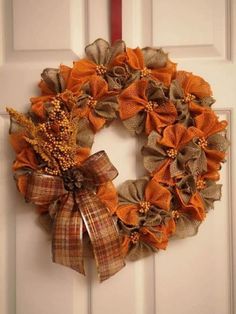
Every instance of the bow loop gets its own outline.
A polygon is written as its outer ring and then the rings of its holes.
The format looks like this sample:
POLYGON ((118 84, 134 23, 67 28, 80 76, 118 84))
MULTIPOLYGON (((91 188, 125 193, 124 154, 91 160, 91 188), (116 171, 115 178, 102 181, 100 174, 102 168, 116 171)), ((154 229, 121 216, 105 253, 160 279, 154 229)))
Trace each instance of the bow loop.
POLYGON ((105 151, 100 151, 90 156, 85 162, 82 167, 83 172, 86 174, 86 178, 91 180, 95 185, 98 185, 103 184, 114 179, 118 174, 118 172, 109 159, 105 151))
POLYGON ((49 204, 53 202, 66 193, 68 192, 65 190, 63 181, 61 177, 43 174, 35 171, 35 173, 34 171, 30 177, 29 175, 29 180, 28 184, 25 199, 26 197, 26 201, 34 203, 36 205, 45 205, 49 204))

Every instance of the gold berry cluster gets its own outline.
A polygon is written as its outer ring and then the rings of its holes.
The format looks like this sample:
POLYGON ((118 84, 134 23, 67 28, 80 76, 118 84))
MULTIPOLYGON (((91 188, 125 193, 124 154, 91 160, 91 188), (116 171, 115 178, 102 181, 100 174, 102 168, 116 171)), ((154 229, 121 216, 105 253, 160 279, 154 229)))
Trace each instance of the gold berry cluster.
POLYGON ((50 174, 58 174, 62 171, 65 171, 75 166, 74 155, 74 145, 71 145, 71 138, 74 131, 74 127, 69 118, 67 113, 61 108, 60 100, 55 98, 51 103, 52 107, 49 113, 48 120, 44 123, 40 124, 39 129, 42 138, 44 139, 43 144, 43 149, 45 152, 49 152, 53 159, 56 163, 54 161, 53 169, 46 167, 45 171, 50 174))

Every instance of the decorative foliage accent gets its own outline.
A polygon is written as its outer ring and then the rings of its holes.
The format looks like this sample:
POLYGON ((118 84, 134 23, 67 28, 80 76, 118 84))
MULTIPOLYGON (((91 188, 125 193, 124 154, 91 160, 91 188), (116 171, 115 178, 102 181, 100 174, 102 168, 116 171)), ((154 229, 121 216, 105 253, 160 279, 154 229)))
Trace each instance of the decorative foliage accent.
POLYGON ((123 41, 118 41, 112 46, 102 39, 98 39, 93 43, 85 48, 85 58, 74 62, 72 67, 62 65, 57 69, 46 68, 43 72, 39 85, 41 96, 31 98, 31 109, 25 114, 18 113, 13 109, 7 109, 11 118, 10 140, 16 155, 13 168, 18 189, 24 195, 25 199, 37 205, 41 223, 52 233, 52 249, 53 261, 70 267, 84 275, 83 257, 89 252, 95 258, 100 279, 105 280, 122 268, 126 257, 135 260, 161 249, 166 249, 169 239, 173 237, 185 237, 195 235, 207 212, 214 207, 214 202, 221 199, 221 185, 217 184, 221 164, 225 159, 228 142, 226 135, 227 122, 219 120, 211 107, 214 103, 210 86, 204 79, 191 73, 177 70, 177 65, 171 61, 163 50, 154 48, 134 49, 127 48, 123 41), (118 173, 103 151, 89 156, 95 134, 118 117, 133 136, 144 134, 147 140, 141 151, 147 173, 145 177, 124 182, 118 189, 118 196, 112 181, 118 173), (90 244, 84 251, 83 238, 90 244))

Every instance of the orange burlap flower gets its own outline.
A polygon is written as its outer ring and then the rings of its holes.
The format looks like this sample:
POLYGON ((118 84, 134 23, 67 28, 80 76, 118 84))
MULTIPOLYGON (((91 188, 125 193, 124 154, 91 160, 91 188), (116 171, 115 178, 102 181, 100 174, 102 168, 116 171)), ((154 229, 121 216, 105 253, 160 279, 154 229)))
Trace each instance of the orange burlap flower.
POLYGON ((140 48, 133 49, 127 48, 125 52, 117 57, 114 61, 117 65, 121 65, 125 63, 129 65, 132 69, 140 72, 140 78, 146 77, 151 78, 157 80, 167 86, 170 86, 171 80, 175 77, 176 69, 176 64, 170 61, 161 49, 158 50, 149 48, 140 49, 140 48), (148 57, 151 49, 152 56, 158 54, 156 62, 154 62, 148 57), (162 59, 158 62, 158 56, 162 59))
POLYGON ((142 200, 140 199, 139 203, 129 203, 120 205, 116 210, 116 214, 120 220, 129 225, 133 225, 135 226, 139 224, 139 219, 140 213, 144 210, 142 206, 146 204, 148 207, 154 206, 163 209, 167 211, 170 206, 171 194, 168 189, 164 187, 156 181, 152 180, 147 183, 142 200))
POLYGON ((197 102, 212 96, 212 93, 210 85, 204 79, 189 72, 183 71, 177 71, 176 74, 176 79, 180 85, 182 89, 183 93, 183 100, 189 104, 189 110, 193 112, 198 114, 201 113, 206 110, 207 107, 200 104, 197 102))
MULTIPOLYGON (((142 227, 137 231, 135 231, 129 235, 126 234, 122 236, 122 241, 121 245, 122 253, 123 256, 127 256, 134 245, 135 246, 138 242, 141 244, 148 245, 151 249, 155 251, 161 249, 165 250, 168 244, 169 238, 175 231, 175 223, 173 219, 169 219, 165 224, 155 227, 150 228, 146 227, 142 227)), ((139 254, 137 251, 137 256, 133 259, 135 259, 141 256, 146 253, 139 252, 139 254)))
POLYGON ((171 194, 169 190, 154 180, 149 180, 149 178, 142 178, 138 180, 128 180, 119 188, 119 198, 120 204, 116 210, 116 214, 123 226, 122 241, 122 248, 124 256, 128 254, 131 258, 135 251, 138 255, 147 254, 153 250, 160 249, 165 249, 167 245, 169 236, 175 231, 175 223, 169 210, 170 208, 171 194))
POLYGON ((31 112, 37 117, 41 120, 46 120, 46 112, 45 103, 52 101, 55 96, 59 94, 62 99, 66 101, 72 96, 77 97, 81 95, 81 89, 82 83, 80 79, 75 75, 74 69, 64 65, 60 65, 60 69, 51 69, 49 68, 44 70, 42 74, 42 79, 39 84, 39 87, 41 91, 41 96, 37 97, 33 97, 30 99, 31 103, 31 112))
POLYGON ((199 134, 199 131, 194 127, 185 128, 182 124, 177 124, 171 125, 165 128, 163 133, 163 137, 159 140, 158 144, 165 148, 166 155, 163 160, 154 171, 153 174, 154 177, 157 181, 172 185, 175 183, 171 175, 170 169, 171 165, 178 157, 178 152, 186 145, 195 137, 199 134))
POLYGON ((177 114, 176 108, 171 102, 167 100, 161 87, 144 79, 133 83, 120 94, 118 99, 119 101, 119 110, 121 119, 124 120, 125 126, 132 132, 139 133, 140 125, 143 124, 140 130, 145 129, 146 134, 148 134, 153 130, 159 130, 162 128, 175 122, 177 114))
POLYGON ((114 65, 114 60, 118 54, 119 55, 124 52, 125 48, 125 43, 122 41, 117 41, 111 46, 109 43, 102 39, 98 39, 84 49, 87 57, 78 61, 74 62, 73 69, 74 75, 80 80, 84 83, 96 77, 104 78, 114 65))
POLYGON ((87 118, 91 124, 92 127, 95 133, 104 126, 106 122, 110 121, 116 117, 117 103, 116 96, 116 92, 109 91, 106 81, 99 77, 93 77, 89 83, 84 86, 84 91, 82 97, 78 98, 77 107, 74 111, 75 115, 81 118, 87 118))
POLYGON ((198 144, 202 149, 205 153, 207 160, 207 168, 208 172, 216 171, 220 169, 220 163, 224 160, 225 156, 225 151, 227 148, 227 142, 223 136, 219 135, 216 142, 215 139, 213 144, 214 134, 224 131, 227 126, 227 121, 223 120, 224 121, 219 121, 217 117, 213 111, 208 111, 198 115, 195 119, 195 123, 197 128, 199 132, 198 138, 198 144))

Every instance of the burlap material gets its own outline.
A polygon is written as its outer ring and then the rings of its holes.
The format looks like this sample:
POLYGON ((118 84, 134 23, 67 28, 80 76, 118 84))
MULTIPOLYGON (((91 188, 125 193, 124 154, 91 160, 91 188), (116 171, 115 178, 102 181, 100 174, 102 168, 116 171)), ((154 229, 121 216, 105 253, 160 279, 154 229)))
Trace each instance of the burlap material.
POLYGON ((157 141, 159 141, 161 137, 157 132, 153 131, 148 137, 147 144, 143 146, 141 151, 143 156, 144 156, 144 167, 151 173, 160 167, 166 157, 166 152, 163 146, 157 145, 157 141))
MULTIPOLYGON (((194 171, 198 168, 198 159, 202 153, 198 145, 194 146, 190 144, 184 147, 183 149, 179 150, 175 158, 170 159, 170 173, 171 177, 176 177, 184 174, 189 171, 190 173, 194 171)), ((149 136, 147 145, 142 148, 142 153, 144 156, 144 165, 146 169, 151 172, 158 171, 158 169, 163 163, 163 162, 169 158, 167 154, 167 148, 166 148, 158 143, 159 136, 156 132, 152 132, 149 136)))
POLYGON ((198 231, 198 229, 201 223, 201 221, 194 220, 189 217, 189 216, 185 214, 181 214, 181 215, 177 221, 176 223, 176 227, 174 235, 173 234, 172 238, 184 238, 196 235, 198 231))
POLYGON ((211 135, 207 140, 208 148, 213 150, 217 150, 222 152, 226 152, 229 146, 229 142, 226 137, 225 133, 223 132, 222 134, 216 133, 218 134, 211 135))
POLYGON ((145 188, 149 180, 149 178, 147 177, 145 177, 138 180, 128 180, 123 183, 119 188, 118 193, 119 191, 119 204, 121 204, 138 203, 144 199, 144 194, 145 188))
POLYGON ((169 211, 170 197, 170 192, 158 183, 149 179, 148 177, 144 177, 137 180, 128 180, 121 185, 119 189, 119 206, 116 213, 119 219, 119 224, 123 238, 123 244, 124 246, 126 241, 129 241, 127 255, 129 260, 135 260, 148 255, 159 248, 163 248, 167 245, 168 237, 167 235, 169 231, 167 226, 170 219, 172 219, 171 212, 169 211), (146 201, 149 206, 145 212, 140 211, 140 204, 146 201), (138 238, 136 242, 132 240, 133 234, 137 234, 138 238), (136 216, 137 220, 133 218, 136 216))
POLYGON ((86 45, 85 51, 86 55, 90 60, 99 65, 103 65, 106 66, 112 63, 112 62, 117 55, 123 53, 125 50, 125 45, 124 41, 116 41, 112 47, 107 41, 106 41, 100 38, 96 40, 91 44, 87 46, 86 45))
POLYGON ((79 120, 77 126, 77 131, 76 142, 79 146, 84 147, 92 147, 92 146, 94 142, 94 133, 87 118, 83 118, 79 120))
POLYGON ((120 116, 122 120, 129 131, 133 134, 139 134, 142 129, 148 134, 153 130, 157 130, 173 123, 176 119, 177 114, 175 106, 170 102, 168 100, 165 95, 165 90, 163 85, 152 80, 140 80, 132 84, 119 95, 120 116))
POLYGON ((191 197, 196 191, 196 184, 195 179, 192 175, 188 175, 182 178, 176 183, 176 187, 179 189, 181 196, 183 200, 186 204, 188 203, 191 197))
POLYGON ((214 208, 214 202, 221 199, 221 192, 222 186, 221 184, 217 184, 213 181, 209 180, 206 181, 206 186, 205 188, 200 190, 199 192, 204 202, 206 210, 207 211, 214 208))
POLYGON ((167 54, 161 49, 157 49, 149 47, 147 47, 142 49, 144 60, 145 64, 147 68, 152 68, 156 69, 157 68, 161 68, 165 66, 168 60, 168 54, 167 54))
POLYGON ((190 126, 195 124, 194 123, 192 116, 191 111, 195 111, 199 114, 202 110, 209 109, 211 106, 215 101, 211 96, 209 96, 198 98, 192 99, 190 102, 185 100, 185 93, 181 85, 180 81, 176 79, 171 82, 169 94, 170 96, 170 100, 174 102, 176 106, 178 114, 177 118, 178 122, 182 123, 186 126, 190 126))
POLYGON ((41 75, 42 78, 46 84, 50 89, 52 91, 56 94, 59 93, 63 92, 65 89, 65 83, 63 78, 61 74, 59 69, 49 68, 45 68, 47 69, 44 69, 41 75))
POLYGON ((83 94, 78 98, 77 105, 81 111, 81 115, 85 114, 86 116, 89 110, 94 116, 94 120, 96 117, 105 119, 107 121, 111 121, 117 117, 118 105, 117 101, 116 92, 108 92, 108 87, 105 82, 99 78, 94 78, 94 80, 89 83, 83 85, 83 94), (91 97, 95 101, 93 105, 90 105, 91 97))

